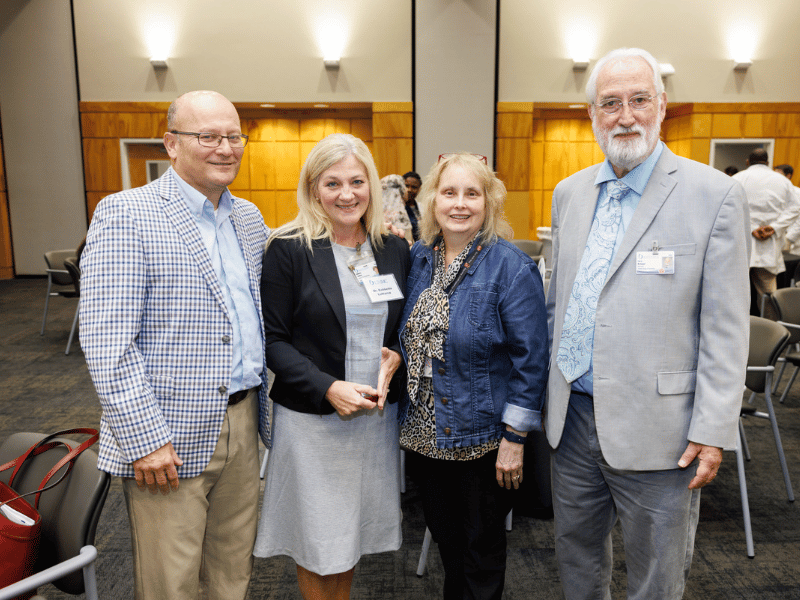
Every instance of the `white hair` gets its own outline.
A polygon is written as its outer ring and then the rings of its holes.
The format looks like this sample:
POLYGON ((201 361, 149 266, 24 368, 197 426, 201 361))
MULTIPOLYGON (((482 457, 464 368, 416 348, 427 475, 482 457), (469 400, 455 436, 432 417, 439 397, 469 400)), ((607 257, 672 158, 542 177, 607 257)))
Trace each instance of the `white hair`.
POLYGON ((664 90, 664 86, 659 65, 655 58, 648 52, 642 49, 636 48, 619 48, 608 53, 597 61, 593 68, 586 85, 586 96, 589 104, 594 105, 597 98, 597 80, 600 72, 604 66, 611 62, 635 57, 639 57, 645 60, 651 68, 653 73, 653 83, 660 103, 660 97, 664 90))

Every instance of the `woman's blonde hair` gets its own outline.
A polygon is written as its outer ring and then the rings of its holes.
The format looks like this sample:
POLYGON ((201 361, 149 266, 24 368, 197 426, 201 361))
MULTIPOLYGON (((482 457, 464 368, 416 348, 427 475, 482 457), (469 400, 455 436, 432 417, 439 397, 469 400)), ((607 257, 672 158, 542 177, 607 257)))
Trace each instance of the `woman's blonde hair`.
POLYGON ((503 183, 481 158, 469 153, 461 152, 440 158, 425 178, 417 198, 418 204, 422 207, 419 226, 421 241, 430 246, 441 233, 441 229, 435 217, 437 192, 442 174, 449 165, 458 165, 474 174, 483 187, 485 202, 485 217, 483 225, 482 242, 487 243, 497 238, 512 239, 513 231, 504 214, 503 207, 507 192, 503 183))
POLYGON ((297 191, 298 214, 296 218, 272 232, 269 239, 278 238, 286 239, 301 238, 312 249, 312 240, 327 238, 333 242, 333 224, 330 217, 324 210, 316 193, 316 188, 322 174, 334 165, 352 155, 364 166, 368 179, 370 194, 370 202, 362 220, 373 247, 381 247, 383 243, 382 236, 387 234, 383 216, 381 185, 372 155, 363 141, 350 134, 335 133, 328 136, 316 144, 309 154, 301 170, 297 191))

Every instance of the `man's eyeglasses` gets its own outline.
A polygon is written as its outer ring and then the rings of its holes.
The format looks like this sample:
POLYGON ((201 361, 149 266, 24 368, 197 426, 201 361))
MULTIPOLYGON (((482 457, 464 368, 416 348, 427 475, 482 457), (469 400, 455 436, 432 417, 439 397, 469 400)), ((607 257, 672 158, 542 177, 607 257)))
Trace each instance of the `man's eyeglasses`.
POLYGON ((202 132, 201 133, 172 130, 170 133, 178 135, 188 135, 195 136, 201 146, 214 148, 220 146, 223 138, 227 139, 231 148, 243 148, 248 144, 249 136, 242 134, 233 134, 226 136, 214 133, 202 132))
MULTIPOLYGON (((643 94, 641 95, 634 96, 627 101, 627 104, 634 110, 644 110, 650 107, 657 95, 649 96, 643 94)), ((609 98, 599 103, 594 104, 607 114, 614 114, 620 111, 625 103, 624 101, 618 98, 609 98)))
MULTIPOLYGON (((445 160, 457 155, 457 153, 444 153, 439 155, 437 163, 445 160)), ((488 165, 488 160, 486 156, 478 154, 468 154, 482 161, 483 163, 488 165)))

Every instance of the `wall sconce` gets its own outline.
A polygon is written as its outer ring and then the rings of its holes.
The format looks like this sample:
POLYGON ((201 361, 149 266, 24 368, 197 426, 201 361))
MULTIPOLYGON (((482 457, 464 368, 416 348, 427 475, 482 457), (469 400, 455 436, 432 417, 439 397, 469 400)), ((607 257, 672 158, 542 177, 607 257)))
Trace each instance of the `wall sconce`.
POLYGON ((328 57, 323 59, 323 62, 326 69, 331 70, 336 70, 340 68, 340 57, 328 57))
POLYGON ((659 66, 662 78, 666 78, 675 74, 675 70, 674 66, 670 63, 659 63, 659 66))
POLYGON ((167 61, 166 59, 150 58, 150 63, 152 67, 156 70, 164 70, 168 68, 167 61))
POLYGON ((748 60, 734 60, 734 68, 733 66, 734 71, 743 73, 747 71, 752 64, 752 61, 748 60))
POLYGON ((576 72, 581 72, 586 71, 589 65, 589 59, 573 59, 573 64, 572 69, 576 72))

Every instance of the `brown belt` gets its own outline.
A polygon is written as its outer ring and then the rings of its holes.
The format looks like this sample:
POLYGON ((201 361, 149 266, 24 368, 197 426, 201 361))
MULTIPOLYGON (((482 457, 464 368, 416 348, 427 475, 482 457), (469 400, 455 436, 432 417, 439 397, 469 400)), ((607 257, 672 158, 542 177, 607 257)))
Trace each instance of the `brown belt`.
POLYGON ((256 388, 252 388, 250 389, 242 390, 234 393, 229 396, 228 406, 232 406, 237 404, 243 400, 244 400, 247 395, 252 391, 256 390, 256 388))

